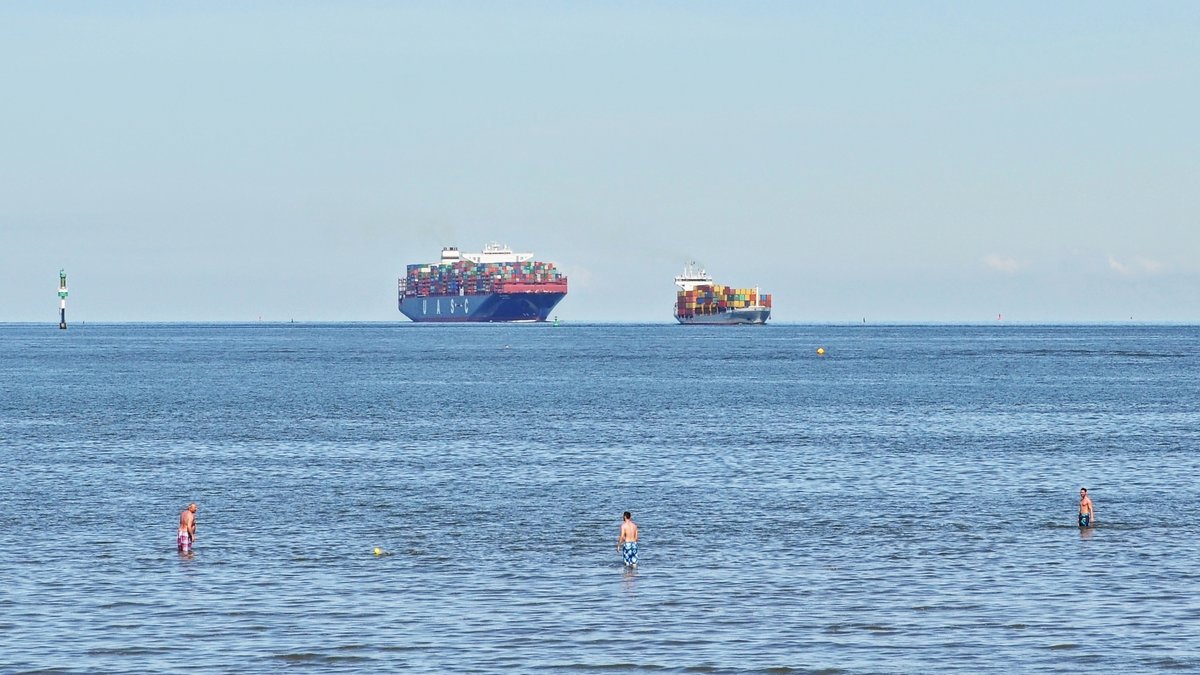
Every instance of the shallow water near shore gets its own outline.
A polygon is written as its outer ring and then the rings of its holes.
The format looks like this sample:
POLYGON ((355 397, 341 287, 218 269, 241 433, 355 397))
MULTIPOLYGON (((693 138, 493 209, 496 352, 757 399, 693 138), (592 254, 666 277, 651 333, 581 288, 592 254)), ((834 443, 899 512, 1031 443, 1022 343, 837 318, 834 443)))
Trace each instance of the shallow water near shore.
POLYGON ((435 326, 411 324, 83 325, 6 325, 0 333, 0 672, 269 672, 292 666, 316 672, 437 671, 882 672, 1200 669, 1200 328, 1184 326, 826 326, 707 327, 606 325, 435 326), (623 510, 632 511, 642 534, 640 566, 627 571, 614 547, 623 510), (181 557, 173 545, 178 513, 190 500, 199 503, 196 553, 181 557), (1084 531, 1074 525, 1079 486, 1089 487, 1099 526, 1084 531))

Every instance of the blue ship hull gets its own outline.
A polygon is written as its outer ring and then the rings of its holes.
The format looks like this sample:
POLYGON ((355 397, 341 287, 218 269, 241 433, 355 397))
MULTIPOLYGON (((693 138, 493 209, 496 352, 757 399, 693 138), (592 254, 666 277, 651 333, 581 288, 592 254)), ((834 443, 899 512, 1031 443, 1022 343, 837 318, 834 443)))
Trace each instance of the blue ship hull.
POLYGON ((473 295, 434 295, 423 297, 405 297, 400 299, 398 310, 414 322, 531 322, 546 321, 551 311, 566 294, 552 291, 551 293, 496 293, 473 295))

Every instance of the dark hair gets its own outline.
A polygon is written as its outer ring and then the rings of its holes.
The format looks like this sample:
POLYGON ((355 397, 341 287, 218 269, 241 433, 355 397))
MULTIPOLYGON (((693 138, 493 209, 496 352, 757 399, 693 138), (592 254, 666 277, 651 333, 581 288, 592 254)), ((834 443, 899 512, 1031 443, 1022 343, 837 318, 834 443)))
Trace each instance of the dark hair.
POLYGON ((1087 492, 1087 488, 1086 487, 1082 487, 1079 489, 1083 492, 1087 492))
POLYGON ((629 511, 625 511, 623 515, 624 519, 628 520, 629 519, 631 518, 631 514, 629 511))

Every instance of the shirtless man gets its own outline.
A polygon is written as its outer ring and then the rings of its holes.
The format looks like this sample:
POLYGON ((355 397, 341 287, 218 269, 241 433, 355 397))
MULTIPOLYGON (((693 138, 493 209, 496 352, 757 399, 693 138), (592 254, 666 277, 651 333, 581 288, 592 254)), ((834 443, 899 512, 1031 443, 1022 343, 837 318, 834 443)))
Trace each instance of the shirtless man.
POLYGON ((1086 488, 1080 488, 1080 496, 1078 522, 1079 527, 1091 527, 1094 523, 1095 517, 1093 504, 1089 496, 1086 488))
POLYGON ((635 522, 631 518, 631 513, 627 511, 623 515, 623 520, 617 542, 617 549, 621 551, 624 563, 627 566, 636 567, 638 560, 638 528, 635 522))
POLYGON ((186 553, 191 552, 192 547, 195 537, 195 514, 197 510, 197 503, 190 503, 181 513, 177 539, 178 551, 186 553))

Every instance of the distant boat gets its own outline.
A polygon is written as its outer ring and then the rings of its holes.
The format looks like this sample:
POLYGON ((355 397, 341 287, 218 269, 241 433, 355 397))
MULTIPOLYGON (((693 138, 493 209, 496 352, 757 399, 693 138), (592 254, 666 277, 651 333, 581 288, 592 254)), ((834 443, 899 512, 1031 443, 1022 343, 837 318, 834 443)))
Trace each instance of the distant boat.
POLYGON ((535 261, 532 253, 515 253, 507 247, 492 242, 479 253, 461 253, 457 247, 443 247, 440 262, 408 265, 405 277, 398 280, 398 303, 400 312, 415 322, 544 322, 554 308, 567 294, 567 279, 552 263, 535 261))
POLYGON ((693 262, 684 268, 684 273, 675 277, 675 283, 678 287, 674 316, 680 324, 764 324, 769 319, 772 305, 772 295, 762 294, 758 288, 737 288, 715 284, 711 276, 703 268, 697 268, 693 262))

